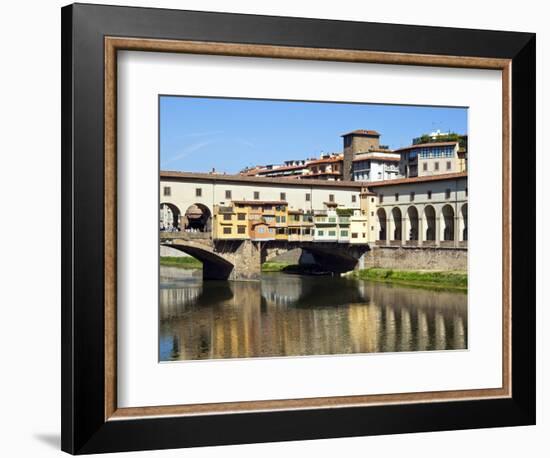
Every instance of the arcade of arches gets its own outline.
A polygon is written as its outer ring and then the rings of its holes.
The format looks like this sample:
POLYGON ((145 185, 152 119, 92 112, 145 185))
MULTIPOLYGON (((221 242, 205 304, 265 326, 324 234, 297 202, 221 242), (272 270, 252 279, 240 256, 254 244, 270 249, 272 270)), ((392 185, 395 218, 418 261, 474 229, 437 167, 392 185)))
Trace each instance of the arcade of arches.
POLYGON ((212 228, 212 218, 211 211, 204 204, 193 204, 187 208, 183 214, 176 205, 169 203, 160 203, 160 231, 187 231, 210 232, 212 228))
POLYGON ((377 244, 382 245, 388 242, 393 245, 429 245, 452 246, 468 242, 467 204, 465 203, 456 208, 449 204, 439 207, 431 205, 411 205, 404 209, 397 206, 390 209, 380 208, 376 212, 377 234, 377 244))

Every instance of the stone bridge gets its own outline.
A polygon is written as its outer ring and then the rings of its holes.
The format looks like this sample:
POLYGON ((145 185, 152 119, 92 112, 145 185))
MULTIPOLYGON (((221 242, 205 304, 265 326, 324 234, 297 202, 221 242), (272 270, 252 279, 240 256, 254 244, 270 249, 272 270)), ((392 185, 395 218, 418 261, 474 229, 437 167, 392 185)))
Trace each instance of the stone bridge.
POLYGON ((315 263, 327 272, 342 273, 350 271, 356 268, 365 253, 370 249, 368 245, 331 242, 290 242, 282 240, 261 241, 243 240, 213 240, 209 232, 160 232, 160 244, 189 254, 203 263, 203 280, 259 280, 261 273, 261 265, 266 262, 292 249, 300 248, 313 256, 315 263))

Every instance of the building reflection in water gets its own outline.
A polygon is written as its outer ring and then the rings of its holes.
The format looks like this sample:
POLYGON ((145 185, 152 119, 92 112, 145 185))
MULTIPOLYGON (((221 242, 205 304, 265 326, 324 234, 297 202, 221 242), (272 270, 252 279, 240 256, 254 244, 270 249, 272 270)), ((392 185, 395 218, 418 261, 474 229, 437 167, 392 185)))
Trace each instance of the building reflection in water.
POLYGON ((463 349, 467 348, 467 296, 462 293, 430 291, 337 277, 307 277, 279 274, 265 274, 260 282, 204 282, 196 272, 178 269, 177 279, 161 270, 160 309, 160 360, 183 360, 363 353, 463 349))

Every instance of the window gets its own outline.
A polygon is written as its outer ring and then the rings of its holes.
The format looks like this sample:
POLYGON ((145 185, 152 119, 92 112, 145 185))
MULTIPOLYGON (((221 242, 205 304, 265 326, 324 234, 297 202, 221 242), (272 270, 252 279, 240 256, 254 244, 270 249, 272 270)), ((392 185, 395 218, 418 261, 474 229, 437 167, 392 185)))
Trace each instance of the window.
POLYGON ((351 236, 353 239, 357 239, 358 237, 358 233, 352 233, 351 236))
POLYGON ((468 189, 466 186, 465 191, 465 195, 468 196, 468 189))
POLYGON ((196 188, 196 197, 201 197, 202 195, 202 188, 196 188))
POLYGON ((382 203, 383 203, 383 200, 384 196, 385 195, 381 194, 379 196, 379 202, 382 203))
POLYGON ((334 194, 329 194, 329 202, 334 202, 334 194))
POLYGON ((347 230, 343 230, 340 232, 340 236, 343 237, 348 237, 348 232, 347 230))
POLYGON ((260 195, 259 191, 254 191, 254 200, 259 200, 260 196, 260 195))
POLYGON ((246 226, 240 225, 239 225, 237 229, 238 234, 245 234, 246 232, 246 226))
POLYGON ((163 195, 166 196, 171 196, 171 187, 166 186, 166 187, 163 188, 163 195))
POLYGON ((311 195, 310 193, 306 193, 305 195, 305 199, 307 202, 311 201, 311 195))
POLYGON ((240 221, 244 221, 246 217, 246 214, 244 213, 238 213, 237 215, 237 219, 240 221))
POLYGON ((446 168, 447 170, 451 170, 451 161, 447 161, 446 164, 446 168))
POLYGON ((374 213, 375 212, 371 211, 371 217, 374 217, 374 213))
POLYGON ((232 198, 232 194, 231 190, 226 190, 225 193, 225 197, 226 199, 230 199, 232 198))
POLYGON ((226 234, 231 234, 231 227, 224 227, 223 229, 223 233, 226 234))
POLYGON ((322 230, 317 230, 317 234, 318 236, 322 236, 324 235, 324 231, 322 230))
POLYGON ((226 221, 230 221, 232 219, 232 215, 230 214, 223 214, 223 220, 226 221))
POLYGON ((423 164, 423 171, 427 171, 428 167, 426 166, 428 165, 425 161, 423 164))
POLYGON ((356 195, 352 195, 351 198, 352 203, 355 203, 356 201, 356 195))
POLYGON ((371 198, 371 203, 374 203, 374 198, 371 198))
POLYGON ((451 189, 447 188, 449 189, 446 189, 445 193, 445 197, 446 199, 450 199, 451 195, 451 189))
POLYGON ((439 162, 435 162, 434 165, 434 170, 437 171, 439 170, 439 162))
POLYGON ((282 192, 280 194, 280 200, 282 201, 286 201, 286 193, 282 192))
POLYGON ((332 230, 329 230, 328 232, 328 236, 331 237, 335 237, 336 235, 336 231, 332 230))
POLYGON ((286 222, 286 216, 281 216, 281 222, 284 223, 286 222))
POLYGON ((411 192, 410 193, 410 201, 414 201, 415 199, 415 192, 413 191, 411 192))
POLYGON ((260 227, 259 229, 258 227, 258 233, 262 234, 265 233, 265 229, 264 227, 260 227))
POLYGON ((399 193, 395 193, 395 200, 396 202, 399 201, 399 193))

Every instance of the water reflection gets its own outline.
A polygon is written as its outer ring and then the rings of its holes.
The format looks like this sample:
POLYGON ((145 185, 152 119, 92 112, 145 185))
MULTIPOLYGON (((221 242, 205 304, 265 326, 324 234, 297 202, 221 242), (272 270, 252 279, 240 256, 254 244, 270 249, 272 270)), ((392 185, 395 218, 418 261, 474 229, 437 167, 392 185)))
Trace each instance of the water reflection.
POLYGON ((467 296, 462 293, 440 292, 393 286, 386 284, 335 277, 307 277, 279 274, 264 274, 261 282, 209 282, 204 285, 199 272, 162 267, 161 272, 160 311, 160 360, 181 360, 336 354, 461 349, 467 348, 467 296))

